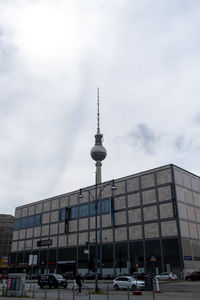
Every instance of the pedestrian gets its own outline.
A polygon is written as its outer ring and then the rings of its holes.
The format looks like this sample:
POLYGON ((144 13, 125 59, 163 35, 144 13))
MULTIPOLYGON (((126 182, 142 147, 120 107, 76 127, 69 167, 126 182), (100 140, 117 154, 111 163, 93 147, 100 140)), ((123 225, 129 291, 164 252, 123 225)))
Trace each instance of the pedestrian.
POLYGON ((76 284, 78 285, 79 291, 80 293, 81 291, 81 290, 83 279, 82 275, 79 273, 77 273, 76 278, 76 284))

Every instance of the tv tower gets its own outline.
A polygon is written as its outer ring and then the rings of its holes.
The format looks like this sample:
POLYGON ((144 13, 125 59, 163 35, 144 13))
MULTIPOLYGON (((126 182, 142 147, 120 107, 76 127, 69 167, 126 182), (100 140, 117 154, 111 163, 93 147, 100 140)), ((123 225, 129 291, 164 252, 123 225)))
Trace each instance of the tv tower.
POLYGON ((97 184, 101 183, 102 179, 101 172, 101 168, 102 164, 101 161, 102 161, 106 158, 107 154, 107 152, 105 148, 102 143, 103 138, 103 134, 100 133, 100 122, 99 103, 99 88, 97 88, 97 132, 95 136, 95 144, 93 148, 91 150, 90 154, 92 158, 92 159, 96 161, 96 182, 97 184))

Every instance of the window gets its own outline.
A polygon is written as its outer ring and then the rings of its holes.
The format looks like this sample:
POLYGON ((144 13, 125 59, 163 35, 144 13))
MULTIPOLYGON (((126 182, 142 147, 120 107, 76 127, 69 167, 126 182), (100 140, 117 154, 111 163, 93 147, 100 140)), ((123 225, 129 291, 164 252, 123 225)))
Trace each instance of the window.
POLYGON ((27 227, 33 227, 34 225, 34 216, 31 216, 27 218, 27 227))
MULTIPOLYGON (((96 212, 95 202, 91 202, 90 205, 90 216, 95 216, 96 212)), ((100 201, 98 201, 97 204, 97 215, 101 214, 100 213, 100 201)))
POLYGON ((103 200, 102 203, 102 213, 108 213, 110 210, 110 202, 107 198, 106 200, 103 200))
POLYGON ((20 219, 15 219, 14 224, 14 230, 16 230, 20 229, 20 219))
POLYGON ((69 213, 70 219, 74 219, 78 217, 78 209, 76 208, 78 208, 76 205, 75 207, 71 207, 70 210, 70 215, 69 213))
POLYGON ((88 204, 82 204, 84 205, 80 205, 79 210, 80 208, 79 215, 81 217, 87 217, 88 215, 88 204))
POLYGON ((114 217, 114 200, 112 196, 110 206, 110 212, 111 226, 114 226, 115 222, 114 217))
POLYGON ((41 214, 37 214, 39 215, 35 215, 34 220, 34 225, 37 226, 41 225, 41 221, 42 217, 41 219, 41 214))
POLYGON ((20 219, 16 219, 14 222, 14 230, 23 229, 30 227, 32 227, 36 226, 41 225, 41 214, 38 214, 38 215, 26 217, 24 217, 20 219))
MULTIPOLYGON (((79 206, 71 207, 70 210, 69 219, 74 219, 78 217, 78 208, 79 210, 79 217, 86 217, 90 215, 91 216, 95 216, 96 212, 96 205, 95 201, 94 201, 87 204, 82 204, 78 207, 79 206)), ((105 199, 103 200, 98 200, 97 205, 97 213, 99 216, 100 212, 101 211, 102 211, 102 215, 104 213, 109 213, 110 211, 110 199, 105 199), (99 208, 101 207, 101 209, 99 208), (102 205, 102 208, 101 206, 102 205)))
POLYGON ((20 229, 23 229, 27 227, 27 218, 21 218, 20 227, 20 229))
POLYGON ((60 208, 59 215, 59 221, 65 221, 66 217, 66 208, 62 208, 61 210, 60 208))

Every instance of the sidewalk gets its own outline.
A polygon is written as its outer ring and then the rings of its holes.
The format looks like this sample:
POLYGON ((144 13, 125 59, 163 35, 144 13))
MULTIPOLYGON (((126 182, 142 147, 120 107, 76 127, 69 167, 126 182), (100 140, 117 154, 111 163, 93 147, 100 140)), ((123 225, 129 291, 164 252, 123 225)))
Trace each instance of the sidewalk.
MULTIPOLYGON (((89 295, 82 294, 76 295, 75 294, 74 300, 109 300, 137 300, 135 299, 142 300, 153 300, 153 296, 152 292, 143 292, 141 296, 134 295, 130 292, 128 298, 128 293, 124 292, 121 292, 117 293, 111 293, 108 299, 107 295, 97 295, 91 294, 89 299, 89 295)), ((199 300, 199 293, 187 293, 165 292, 167 293, 154 294, 154 299, 157 300, 189 300, 187 299, 194 300, 199 300)), ((53 293, 49 292, 47 295, 46 299, 49 300, 58 300, 56 299, 65 300, 73 300, 73 296, 72 293, 62 293, 60 294, 60 298, 58 298, 58 294, 53 293)), ((42 293, 35 295, 35 298, 29 298, 29 294, 31 297, 31 294, 27 293, 27 297, 24 298, 20 297, 9 297, 9 299, 18 300, 26 299, 33 300, 40 299, 44 299, 44 294, 42 293)), ((0 299, 4 300, 8 300, 8 297, 0 297, 0 299)))

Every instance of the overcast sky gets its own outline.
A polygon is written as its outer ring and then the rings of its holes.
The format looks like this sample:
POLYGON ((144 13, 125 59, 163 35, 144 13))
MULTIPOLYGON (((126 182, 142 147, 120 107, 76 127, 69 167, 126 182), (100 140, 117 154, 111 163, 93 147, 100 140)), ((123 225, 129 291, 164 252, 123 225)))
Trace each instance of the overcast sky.
POLYGON ((200 175, 200 83, 200 0, 189 0, 36 0, 0 0, 0 213, 14 214, 15 207, 94 184, 95 163, 90 156, 90 150, 94 143, 94 135, 96 131, 96 89, 100 87, 100 128, 104 136, 104 145, 107 150, 107 159, 103 162, 102 175, 104 181, 117 178, 167 164, 172 163, 200 175))

